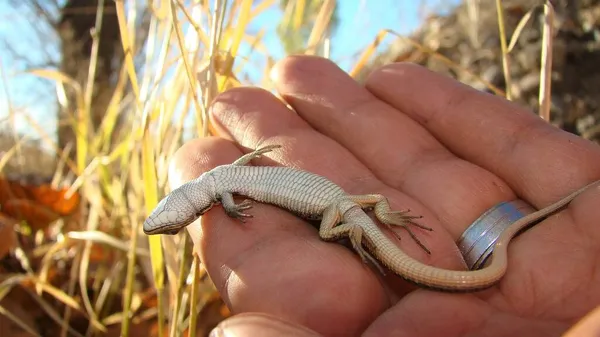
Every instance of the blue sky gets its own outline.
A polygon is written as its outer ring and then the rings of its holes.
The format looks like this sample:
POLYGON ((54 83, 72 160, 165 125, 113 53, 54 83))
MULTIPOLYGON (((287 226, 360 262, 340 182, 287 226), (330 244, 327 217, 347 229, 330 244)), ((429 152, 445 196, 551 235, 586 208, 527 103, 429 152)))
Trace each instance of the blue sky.
MULTIPOLYGON (((332 57, 344 70, 349 70, 359 52, 372 42, 379 31, 383 29, 391 29, 402 34, 407 34, 418 26, 422 13, 418 12, 425 1, 428 10, 438 10, 456 2, 456 0, 447 1, 441 0, 424 0, 420 1, 406 0, 338 0, 340 25, 332 37, 332 57)), ((7 84, 0 82, 0 119, 7 117, 8 101, 5 93, 8 89, 13 109, 26 112, 42 125, 47 132, 53 133, 56 125, 53 117, 55 113, 55 93, 52 85, 40 85, 40 81, 29 75, 19 75, 25 68, 25 63, 15 59, 1 45, 0 50, 0 65, 7 84)), ((0 4, 0 40, 6 41, 13 49, 38 61, 42 60, 49 54, 57 58, 57 47, 39 39, 27 21, 23 17, 23 7, 18 11, 3 0, 0 4)), ((270 27, 264 42, 277 57, 283 56, 283 51, 278 45, 275 27, 279 19, 279 11, 274 9, 252 22, 255 27, 270 27)), ((16 130, 37 138, 28 125, 20 118, 16 130)), ((1 126, 8 127, 5 121, 1 126)), ((390 35, 386 41, 393 39, 390 35)))
MULTIPOLYGON (((419 8, 421 1, 409 0, 356 0, 346 1, 342 0, 338 2, 339 7, 340 25, 332 38, 332 58, 338 62, 345 70, 349 70, 350 66, 353 62, 353 57, 371 43, 381 29, 391 29, 401 34, 407 34, 417 28, 420 21, 419 8)), ((391 41, 394 37, 388 36, 387 41, 391 41)), ((425 1, 434 5, 435 1, 425 1)))

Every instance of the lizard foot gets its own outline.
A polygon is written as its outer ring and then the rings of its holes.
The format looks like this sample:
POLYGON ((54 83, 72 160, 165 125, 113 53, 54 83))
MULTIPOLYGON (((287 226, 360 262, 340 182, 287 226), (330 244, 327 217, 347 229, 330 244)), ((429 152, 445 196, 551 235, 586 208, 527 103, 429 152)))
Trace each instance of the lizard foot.
MULTIPOLYGON (((385 276, 386 274, 384 269, 378 261, 378 260, 371 255, 368 251, 364 249, 362 245, 363 233, 363 229, 359 226, 353 226, 349 232, 348 237, 354 249, 361 259, 366 266, 369 262, 376 267, 381 274, 385 276)), ((369 242, 370 246, 375 247, 373 243, 369 242)))
POLYGON ((262 147, 258 148, 254 151, 251 153, 256 157, 260 157, 262 154, 270 152, 274 149, 281 148, 281 145, 273 144, 275 145, 269 145, 262 147))
POLYGON ((429 254, 431 254, 430 250, 420 241, 408 225, 412 225, 425 230, 432 231, 434 230, 427 226, 418 223, 413 220, 417 219, 421 219, 422 216, 413 215, 409 215, 410 210, 405 210, 401 211, 393 211, 384 213, 377 217, 392 233, 398 240, 402 240, 398 233, 393 230, 393 226, 397 226, 402 227, 408 232, 411 237, 423 250, 429 254))
POLYGON ((244 200, 238 204, 236 204, 232 207, 225 207, 225 211, 228 216, 232 218, 238 219, 243 222, 246 222, 245 218, 249 218, 254 217, 250 214, 248 214, 241 211, 243 211, 252 208, 252 201, 248 199, 244 200))
POLYGON ((252 152, 246 154, 239 158, 230 165, 239 166, 240 166, 248 164, 251 160, 261 157, 264 154, 272 151, 274 149, 279 148, 282 146, 274 144, 276 145, 267 145, 256 149, 252 152))

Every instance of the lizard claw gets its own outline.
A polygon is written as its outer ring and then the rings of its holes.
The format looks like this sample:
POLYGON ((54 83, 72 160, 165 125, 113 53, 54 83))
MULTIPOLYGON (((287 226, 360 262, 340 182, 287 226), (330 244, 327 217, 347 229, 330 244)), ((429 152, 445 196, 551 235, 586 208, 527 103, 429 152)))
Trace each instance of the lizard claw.
POLYGON ((252 208, 252 202, 250 199, 246 199, 236 205, 236 209, 240 211, 242 210, 246 210, 252 208))
POLYGON ((428 231, 433 231, 433 229, 427 226, 421 224, 412 220, 423 218, 421 215, 409 215, 410 210, 404 210, 402 211, 392 211, 384 213, 380 219, 380 220, 391 232, 399 241, 401 239, 398 233, 392 230, 393 226, 399 226, 404 228, 415 242, 428 254, 431 254, 430 250, 419 240, 409 227, 409 224, 428 231))
POLYGON ((239 220, 242 222, 246 222, 245 218, 251 218, 254 216, 253 215, 242 212, 243 211, 252 208, 252 204, 251 200, 247 199, 246 199, 233 207, 225 210, 228 216, 239 220))
POLYGON ((391 211, 384 214, 390 219, 394 221, 388 225, 395 225, 403 227, 406 227, 407 223, 428 231, 433 231, 432 228, 413 221, 413 220, 417 219, 421 219, 424 217, 421 215, 409 215, 410 209, 400 211, 391 211))

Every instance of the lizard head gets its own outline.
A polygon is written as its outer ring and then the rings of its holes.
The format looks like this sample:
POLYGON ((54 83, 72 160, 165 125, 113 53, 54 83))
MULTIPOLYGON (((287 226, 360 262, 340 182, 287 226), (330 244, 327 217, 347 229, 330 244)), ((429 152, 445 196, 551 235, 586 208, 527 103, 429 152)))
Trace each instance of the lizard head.
POLYGON ((206 184, 206 177, 203 175, 197 179, 184 184, 175 189, 160 201, 145 221, 143 225, 143 230, 146 235, 159 234, 168 234, 172 235, 176 234, 182 229, 196 220, 210 209, 217 201, 214 195, 214 188, 210 188, 210 184, 206 184))

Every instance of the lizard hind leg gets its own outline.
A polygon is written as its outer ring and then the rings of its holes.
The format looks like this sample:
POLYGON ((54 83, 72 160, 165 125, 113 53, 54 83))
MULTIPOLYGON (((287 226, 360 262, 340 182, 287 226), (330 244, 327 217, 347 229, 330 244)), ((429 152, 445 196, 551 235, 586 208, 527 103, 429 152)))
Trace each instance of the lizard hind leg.
POLYGON ((350 196, 350 199, 358 204, 363 208, 373 208, 375 215, 380 222, 385 225, 398 240, 401 240, 401 236, 393 230, 393 226, 396 226, 404 228, 415 242, 427 253, 431 254, 430 250, 420 241, 411 229, 409 225, 415 226, 424 230, 431 231, 434 229, 414 221, 414 220, 423 218, 419 215, 410 215, 410 210, 392 211, 387 198, 382 195, 374 194, 362 195, 350 196))
POLYGON ((332 205, 325 210, 323 214, 323 218, 320 226, 319 233, 322 240, 329 241, 335 241, 345 237, 347 237, 356 253, 357 253, 365 265, 371 264, 375 266, 382 275, 386 274, 384 269, 377 259, 370 254, 363 246, 363 238, 365 244, 372 249, 376 249, 374 243, 369 240, 367 236, 363 236, 364 230, 360 225, 346 222, 342 222, 342 216, 338 205, 332 205))
MULTIPOLYGON (((368 251, 364 249, 362 244, 363 240, 363 233, 364 231, 362 227, 358 225, 344 224, 345 225, 350 226, 348 237, 354 249, 360 257, 365 265, 369 262, 376 267, 381 274, 385 276, 386 275, 385 271, 383 267, 376 258, 371 255, 368 251)), ((364 237, 367 245, 373 249, 377 249, 374 243, 370 242, 367 237, 364 237)))

